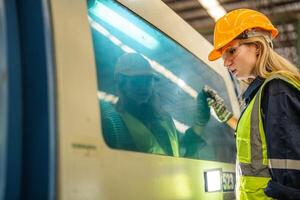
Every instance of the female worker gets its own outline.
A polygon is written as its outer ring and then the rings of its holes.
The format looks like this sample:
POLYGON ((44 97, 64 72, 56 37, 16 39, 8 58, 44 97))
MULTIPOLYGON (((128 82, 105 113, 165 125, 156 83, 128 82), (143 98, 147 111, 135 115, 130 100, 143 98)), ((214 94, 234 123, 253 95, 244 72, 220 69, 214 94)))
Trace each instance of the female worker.
POLYGON ((207 58, 212 61, 222 57, 226 68, 239 79, 249 84, 243 95, 244 105, 243 111, 238 121, 225 107, 223 99, 210 86, 205 86, 204 91, 209 95, 208 103, 215 111, 221 121, 226 123, 236 130, 237 156, 238 167, 240 175, 237 191, 237 199, 245 200, 278 199, 283 200, 300 199, 300 84, 300 75, 297 68, 273 50, 272 40, 279 33, 266 16, 259 12, 248 9, 238 9, 228 13, 216 22, 214 32, 214 48, 207 58))

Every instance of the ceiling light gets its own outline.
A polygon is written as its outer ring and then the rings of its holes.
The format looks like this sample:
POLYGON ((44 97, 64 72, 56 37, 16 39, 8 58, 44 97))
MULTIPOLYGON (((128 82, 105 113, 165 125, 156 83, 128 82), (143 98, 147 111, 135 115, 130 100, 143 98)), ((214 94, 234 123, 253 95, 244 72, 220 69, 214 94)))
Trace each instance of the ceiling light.
POLYGON ((202 6, 206 9, 209 15, 216 21, 221 17, 225 15, 227 13, 225 9, 221 6, 217 0, 198 0, 202 6))

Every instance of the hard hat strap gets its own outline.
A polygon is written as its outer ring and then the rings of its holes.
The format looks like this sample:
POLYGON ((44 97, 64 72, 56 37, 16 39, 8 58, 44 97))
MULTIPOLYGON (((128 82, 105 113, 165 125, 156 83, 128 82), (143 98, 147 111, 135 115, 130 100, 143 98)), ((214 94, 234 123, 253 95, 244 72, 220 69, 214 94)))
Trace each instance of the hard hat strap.
POLYGON ((267 31, 259 29, 255 29, 256 28, 252 29, 249 29, 241 33, 236 39, 247 39, 253 37, 260 37, 260 36, 264 38, 268 43, 271 48, 273 48, 272 37, 271 38, 271 33, 267 31))

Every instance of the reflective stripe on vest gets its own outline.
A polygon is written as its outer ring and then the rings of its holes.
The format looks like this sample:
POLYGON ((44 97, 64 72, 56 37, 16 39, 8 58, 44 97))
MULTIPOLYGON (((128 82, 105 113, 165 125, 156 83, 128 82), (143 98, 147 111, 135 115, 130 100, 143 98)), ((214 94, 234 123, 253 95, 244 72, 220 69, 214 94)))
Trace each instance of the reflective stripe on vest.
POLYGON ((283 169, 296 170, 300 170, 300 160, 283 159, 269 159, 269 168, 278 169, 283 169))

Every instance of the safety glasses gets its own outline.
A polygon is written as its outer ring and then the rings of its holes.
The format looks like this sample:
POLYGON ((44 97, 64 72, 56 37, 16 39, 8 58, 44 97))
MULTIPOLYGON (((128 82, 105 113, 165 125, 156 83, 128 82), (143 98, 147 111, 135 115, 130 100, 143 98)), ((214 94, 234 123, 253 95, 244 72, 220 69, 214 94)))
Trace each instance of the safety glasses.
POLYGON ((244 44, 238 43, 235 44, 231 46, 228 46, 224 48, 222 48, 222 57, 224 60, 231 59, 235 58, 239 53, 239 49, 241 48, 238 48, 244 44))

